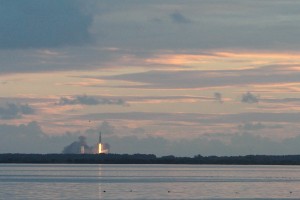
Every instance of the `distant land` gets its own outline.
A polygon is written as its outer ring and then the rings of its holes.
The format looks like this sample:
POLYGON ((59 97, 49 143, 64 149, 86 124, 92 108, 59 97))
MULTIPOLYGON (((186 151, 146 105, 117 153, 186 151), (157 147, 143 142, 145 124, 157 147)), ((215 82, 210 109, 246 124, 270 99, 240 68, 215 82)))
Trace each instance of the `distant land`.
POLYGON ((300 155, 258 155, 236 156, 205 156, 197 155, 193 157, 176 157, 171 155, 167 156, 158 157, 152 154, 135 154, 131 155, 127 154, 0 154, 0 163, 19 163, 62 164, 209 164, 232 165, 300 165, 300 155))

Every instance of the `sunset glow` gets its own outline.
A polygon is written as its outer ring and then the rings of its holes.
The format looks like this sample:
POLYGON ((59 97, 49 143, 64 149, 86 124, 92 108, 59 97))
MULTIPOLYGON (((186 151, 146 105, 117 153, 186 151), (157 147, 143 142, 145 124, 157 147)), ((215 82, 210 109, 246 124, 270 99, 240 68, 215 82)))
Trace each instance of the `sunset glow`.
MULTIPOLYGON (((110 145, 113 153, 132 153, 143 152, 161 155, 224 154, 246 154, 252 150, 256 153, 276 153, 272 146, 278 146, 278 151, 292 154, 300 152, 300 61, 300 50, 298 42, 298 36, 300 32, 298 14, 290 11, 300 5, 297 1, 281 1, 281 3, 268 3, 264 1, 225 1, 188 1, 183 5, 181 1, 164 2, 142 1, 138 3, 131 1, 120 3, 87 0, 80 3, 66 1, 66 9, 62 13, 61 5, 56 2, 48 2, 53 12, 48 12, 43 5, 34 5, 30 0, 27 6, 20 3, 3 3, 3 8, 7 12, 0 12, 8 22, 1 22, 0 40, 0 131, 3 141, 0 145, 0 153, 26 151, 30 153, 39 151, 41 145, 43 153, 52 152, 61 152, 64 146, 82 135, 91 143, 97 139, 100 130, 110 145), (178 146, 182 147, 183 151, 177 152, 178 146), (45 14, 41 24, 41 13, 45 14), (52 19, 57 19, 55 24, 52 19)), ((106 143, 94 147, 93 152, 103 153, 106 143)))

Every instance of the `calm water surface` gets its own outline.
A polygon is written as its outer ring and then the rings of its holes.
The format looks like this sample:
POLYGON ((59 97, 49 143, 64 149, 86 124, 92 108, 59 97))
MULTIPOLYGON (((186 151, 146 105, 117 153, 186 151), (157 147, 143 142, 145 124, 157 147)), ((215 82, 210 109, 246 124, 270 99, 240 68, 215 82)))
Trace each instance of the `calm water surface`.
POLYGON ((93 199, 300 199, 300 166, 231 166, 209 165, 78 165, 68 164, 64 165, 52 164, 43 165, 39 164, 0 164, 0 199, 20 199, 24 200, 29 199, 93 199))

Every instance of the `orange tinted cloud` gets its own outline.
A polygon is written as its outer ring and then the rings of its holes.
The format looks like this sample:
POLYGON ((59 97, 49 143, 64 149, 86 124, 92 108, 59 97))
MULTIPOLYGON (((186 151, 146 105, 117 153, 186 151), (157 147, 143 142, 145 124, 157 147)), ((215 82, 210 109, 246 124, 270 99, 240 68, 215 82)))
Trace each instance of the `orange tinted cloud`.
POLYGON ((256 65, 267 64, 271 62, 290 63, 300 63, 300 53, 289 53, 285 52, 281 53, 275 52, 225 52, 219 51, 221 52, 215 52, 206 54, 200 53, 199 54, 195 53, 191 54, 185 53, 164 53, 158 54, 151 58, 146 59, 145 62, 153 64, 172 65, 185 65, 202 64, 223 60, 223 62, 234 62, 238 60, 244 62, 248 62, 256 65))
POLYGON ((156 64, 177 65, 187 64, 200 63, 205 63, 206 61, 207 60, 212 58, 212 56, 202 55, 181 54, 180 54, 162 54, 164 55, 159 55, 153 58, 150 58, 146 59, 146 60, 147 63, 156 64))

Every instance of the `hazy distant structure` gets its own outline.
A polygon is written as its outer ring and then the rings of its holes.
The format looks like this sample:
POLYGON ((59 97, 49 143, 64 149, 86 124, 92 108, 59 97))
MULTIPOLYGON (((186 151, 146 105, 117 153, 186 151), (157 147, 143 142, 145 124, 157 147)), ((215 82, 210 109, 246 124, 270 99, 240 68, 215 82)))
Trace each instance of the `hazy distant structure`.
POLYGON ((88 146, 86 142, 86 137, 82 136, 79 137, 78 140, 65 147, 64 148, 62 152, 64 154, 108 154, 110 149, 110 145, 107 143, 102 143, 102 136, 100 131, 99 134, 99 138, 98 143, 92 146, 88 146))

